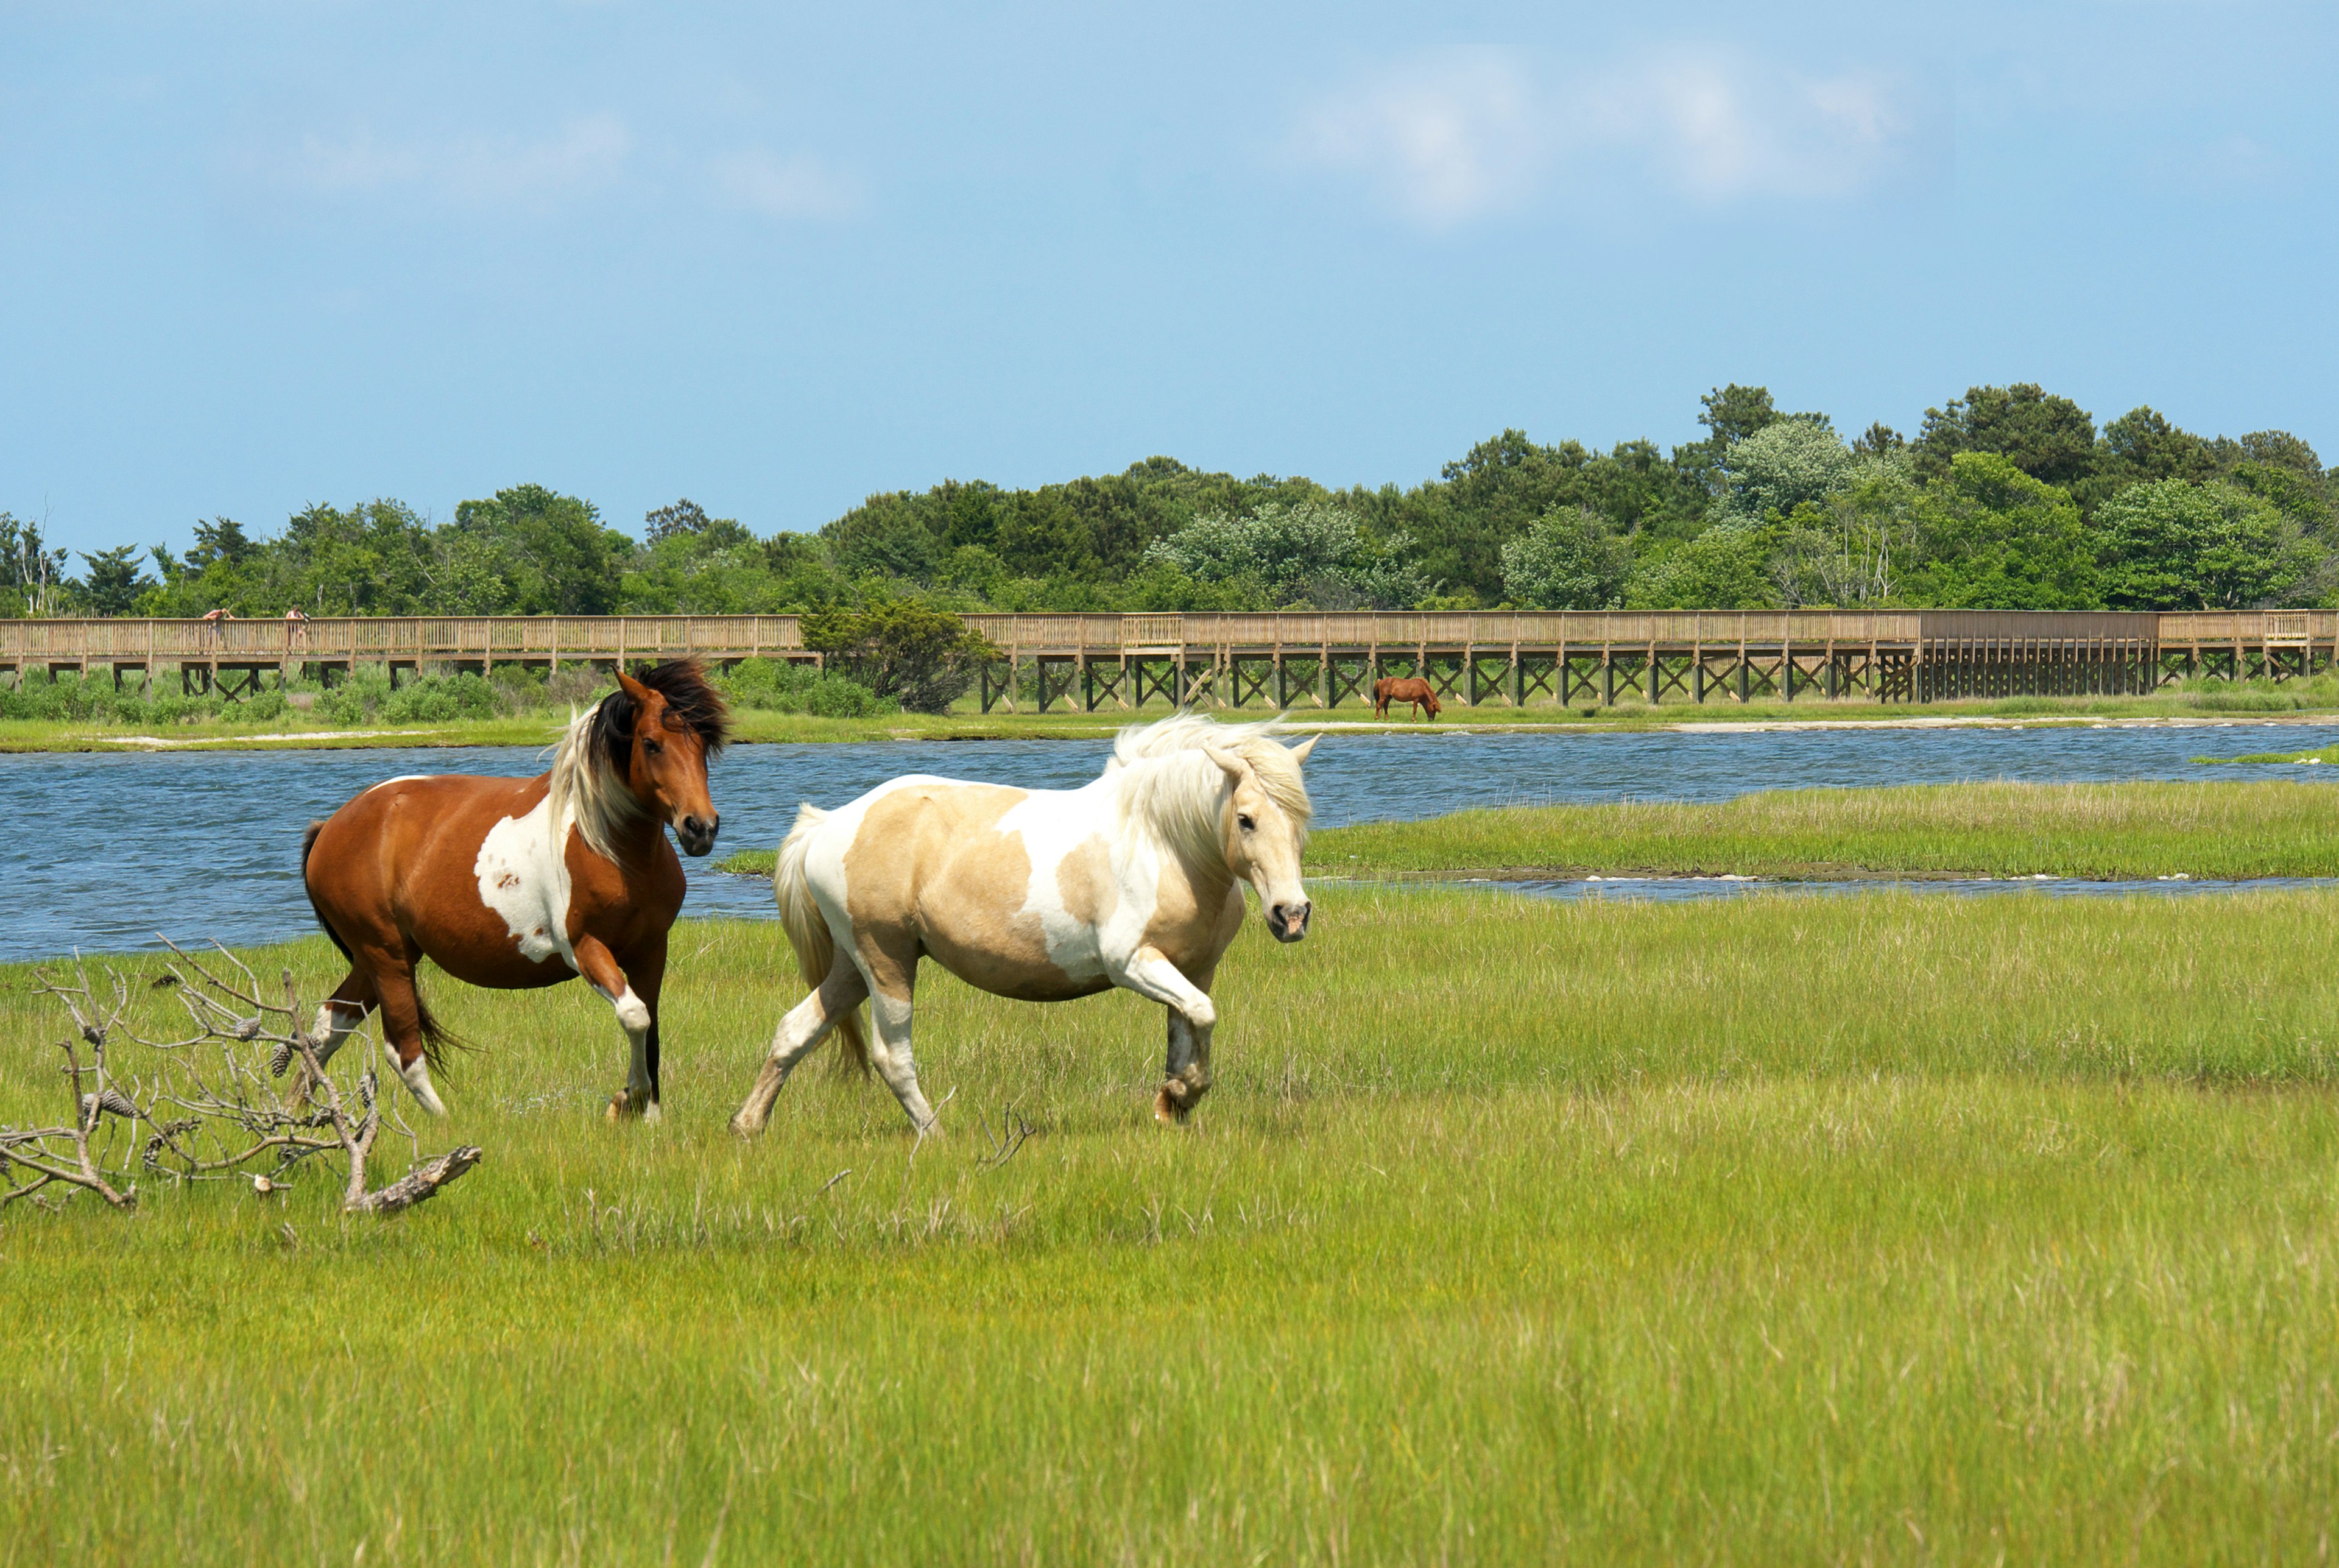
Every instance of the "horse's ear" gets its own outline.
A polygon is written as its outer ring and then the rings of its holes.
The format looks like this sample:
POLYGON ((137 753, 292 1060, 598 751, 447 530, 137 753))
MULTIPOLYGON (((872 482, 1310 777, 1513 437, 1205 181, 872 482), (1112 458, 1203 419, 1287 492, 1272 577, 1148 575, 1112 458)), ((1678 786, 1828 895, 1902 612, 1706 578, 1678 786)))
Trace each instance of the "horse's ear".
POLYGON ((649 705, 652 694, 651 689, 620 668, 617 673, 617 678, 621 690, 637 705, 646 709, 649 705))
POLYGON ((1304 762, 1322 737, 1320 731, 1302 742, 1288 749, 1295 762, 1304 762))
POLYGON ((1238 754, 1213 745, 1205 745, 1202 748, 1207 755, 1223 770, 1234 783, 1239 784, 1250 770, 1250 764, 1238 754))

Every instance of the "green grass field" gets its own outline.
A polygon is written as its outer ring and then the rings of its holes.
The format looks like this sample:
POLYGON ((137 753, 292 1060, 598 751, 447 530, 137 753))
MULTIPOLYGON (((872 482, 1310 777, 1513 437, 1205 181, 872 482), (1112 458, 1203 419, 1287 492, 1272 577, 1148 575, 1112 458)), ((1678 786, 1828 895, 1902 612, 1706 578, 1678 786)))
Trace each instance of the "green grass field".
POLYGON ((1312 837, 1308 858, 1317 874, 1525 871, 1733 874, 1796 878, 1864 876, 2055 876, 2096 879, 2339 876, 2339 793, 2313 782, 2207 782, 2063 785, 2005 782, 1864 790, 1764 792, 1711 805, 1661 803, 1510 808, 1466 812, 1418 822, 1363 824, 1327 830, 1312 837))
MULTIPOLYGON (((1053 1009, 994 1001, 929 972, 918 1033, 925 1081, 953 1136, 917 1147, 882 1087, 808 1069, 753 1147, 723 1129, 794 987, 775 926, 686 922, 667 1005, 666 1124, 613 1129, 598 1114, 621 1070, 608 1009, 578 988, 516 997, 436 983, 439 1011, 488 1048, 441 1078, 456 1114, 424 1143, 481 1142, 488 1162, 431 1206, 393 1221, 343 1221, 315 1177, 268 1205, 232 1187, 146 1191, 138 1214, 11 1209, 0 1225, 0 1563, 183 1563, 2265 1561, 2324 1553, 2339 1507, 2339 979, 2332 896, 2317 892, 2165 900, 1765 896, 1699 906, 1541 903, 1497 893, 1324 886, 1311 941, 1283 949, 1248 931, 1221 974, 1219 1087, 1187 1129, 1154 1127, 1160 1011, 1120 993, 1053 1009), (1000 1168, 976 1124, 1012 1103, 1041 1130, 1000 1168)), ((0 975, 0 1120, 59 1095, 41 1040, 57 1032, 15 969, 0 975)), ((332 977, 320 940, 286 951, 312 990, 332 977)))
MULTIPOLYGON (((2104 880, 2184 876, 2213 879, 2339 875, 2339 795, 2310 783, 2223 781, 2077 785, 1990 783, 1861 790, 1762 792, 1715 804, 1637 803, 1487 809, 1409 822, 1357 824, 1314 833, 1306 856, 1310 875, 1320 878, 1431 874, 1725 874, 1797 879, 2041 875, 2104 880)), ((742 874, 770 874, 776 852, 760 846, 732 853, 719 869, 742 874)))

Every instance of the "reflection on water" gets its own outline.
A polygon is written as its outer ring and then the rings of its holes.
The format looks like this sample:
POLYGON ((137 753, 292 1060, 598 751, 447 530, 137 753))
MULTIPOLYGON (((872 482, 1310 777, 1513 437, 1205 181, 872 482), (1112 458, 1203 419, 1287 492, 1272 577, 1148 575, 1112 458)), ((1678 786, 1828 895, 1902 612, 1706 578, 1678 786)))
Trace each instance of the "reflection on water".
MULTIPOLYGON (((301 829, 373 783, 397 774, 451 771, 526 776, 542 770, 539 753, 525 748, 0 755, 0 799, 8 826, 0 852, 10 916, 0 926, 0 960, 155 946, 155 932, 243 943, 300 935, 312 927, 296 870, 301 829)), ((2304 750, 2328 741, 2330 730, 2301 725, 2196 728, 2068 728, 1467 735, 1447 731, 1327 735, 1307 769, 1320 825, 1432 815, 1472 806, 1548 801, 1717 800, 1760 789, 2012 779, 2062 781, 2235 776, 2193 764, 2195 754, 2304 750)), ((725 823, 718 853, 775 844, 803 799, 832 806, 901 773, 931 773, 1034 787, 1073 787, 1095 776, 1110 749, 1104 741, 984 741, 736 746, 716 766, 712 785, 725 823)), ((761 880, 714 873, 711 861, 686 861, 692 885, 686 913, 769 914, 769 892, 761 880)), ((2278 776, 2321 778, 2339 770, 2284 768, 2278 776)))

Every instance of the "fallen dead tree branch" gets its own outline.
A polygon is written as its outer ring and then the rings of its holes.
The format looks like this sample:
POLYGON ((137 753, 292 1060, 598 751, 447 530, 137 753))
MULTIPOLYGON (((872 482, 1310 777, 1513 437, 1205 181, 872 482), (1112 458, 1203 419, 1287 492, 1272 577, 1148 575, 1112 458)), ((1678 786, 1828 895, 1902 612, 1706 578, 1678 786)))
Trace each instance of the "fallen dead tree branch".
POLYGON ((281 1001, 268 1001, 252 971, 222 946, 200 958, 165 942, 174 958, 162 977, 139 989, 108 965, 102 988, 77 960, 69 977, 36 969, 35 987, 56 1001, 73 1022, 73 1036, 56 1042, 75 1118, 71 1125, 0 1129, 0 1210, 22 1198, 48 1207, 47 1188, 94 1191, 113 1208, 135 1207, 138 1174, 174 1182, 242 1178, 262 1198, 289 1186, 293 1169, 310 1161, 340 1162, 345 1212, 390 1215, 428 1200, 481 1162, 481 1149, 469 1145, 421 1160, 416 1137, 391 1103, 386 1123, 416 1154, 406 1174, 376 1189, 369 1186, 369 1166, 386 1122, 377 1047, 370 1032, 350 1033, 335 1050, 301 1027, 304 1011, 289 970, 281 976, 281 1001), (165 989, 185 1019, 185 1031, 142 1033, 132 1024, 133 996, 165 989), (331 1059, 346 1052, 343 1080, 331 1070, 331 1059))

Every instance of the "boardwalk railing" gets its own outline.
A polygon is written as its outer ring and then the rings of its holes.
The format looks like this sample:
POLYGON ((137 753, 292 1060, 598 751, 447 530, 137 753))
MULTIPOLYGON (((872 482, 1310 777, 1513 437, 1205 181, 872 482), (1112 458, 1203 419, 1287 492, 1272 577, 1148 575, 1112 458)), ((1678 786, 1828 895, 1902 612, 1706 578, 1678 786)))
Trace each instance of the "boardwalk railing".
MULTIPOLYGON (((1131 707, 1154 698, 1239 705, 1260 700, 1337 706, 1387 674, 1421 674, 1459 703, 1614 702, 1620 690, 1653 701, 1860 694, 1886 700, 2038 694, 2148 691, 2183 674, 2285 678, 2329 666, 2339 655, 2339 611, 2079 612, 1794 610, 1620 612, 1434 612, 972 615, 966 617, 1002 655, 981 684, 982 704, 1131 707)), ((0 620, 0 671, 136 672, 147 680, 175 667, 184 686, 256 689, 263 673, 333 675, 370 663, 398 672, 494 666, 621 665, 691 654, 722 665, 757 656, 811 661, 796 615, 720 616, 353 617, 287 620, 0 620)))

